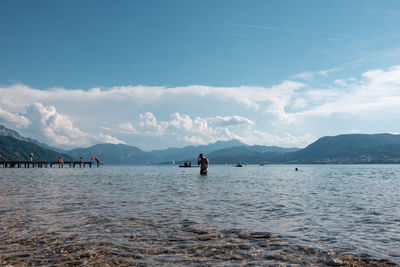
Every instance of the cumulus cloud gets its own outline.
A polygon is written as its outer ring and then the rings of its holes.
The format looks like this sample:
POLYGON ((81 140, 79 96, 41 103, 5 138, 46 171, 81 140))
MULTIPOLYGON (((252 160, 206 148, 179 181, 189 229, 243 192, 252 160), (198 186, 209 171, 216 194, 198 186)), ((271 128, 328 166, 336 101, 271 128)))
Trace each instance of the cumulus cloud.
POLYGON ((128 134, 132 134, 136 135, 137 134, 142 134, 130 123, 121 123, 123 124, 119 124, 116 128, 102 127, 104 129, 110 131, 115 131, 121 133, 128 134))
POLYGON ((374 86, 378 85, 382 85, 386 87, 389 86, 399 86, 400 84, 400 80, 399 76, 400 72, 400 66, 394 66, 385 71, 386 70, 377 69, 368 71, 362 74, 362 77, 366 78, 368 81, 370 85, 374 86))
POLYGON ((225 131, 230 127, 241 125, 254 125, 254 122, 246 118, 239 116, 219 116, 203 118, 199 117, 192 118, 188 115, 184 114, 175 113, 171 115, 171 120, 168 122, 169 126, 174 127, 178 129, 183 129, 188 132, 205 135, 215 135, 217 132, 220 133, 222 128, 225 132, 225 135, 230 135, 225 131))
POLYGON ((253 144, 253 145, 261 143, 268 145, 285 146, 297 146, 300 144, 306 144, 310 143, 315 140, 315 136, 309 133, 307 133, 302 136, 296 136, 289 133, 285 132, 279 135, 270 133, 263 131, 255 130, 240 140, 248 144, 253 144))
POLYGON ((237 125, 254 125, 254 122, 246 118, 239 116, 229 116, 225 117, 219 116, 214 117, 216 118, 209 118, 210 125, 211 124, 217 126, 223 127, 227 127, 237 125))
POLYGON ((0 108, 0 123, 7 125, 14 126, 17 128, 26 128, 31 123, 30 120, 25 117, 15 113, 9 112, 0 108))
POLYGON ((193 127, 193 121, 190 117, 189 115, 182 115, 178 113, 175 113, 171 115, 172 120, 168 123, 172 126, 178 129, 180 129, 191 130, 193 127))
POLYGON ((98 142, 114 144, 125 144, 127 143, 123 141, 118 139, 119 138, 113 137, 113 136, 102 133, 101 133, 97 136, 92 136, 93 139, 98 141, 98 142))
POLYGON ((114 128, 108 128, 106 130, 134 135, 157 136, 173 136, 178 139, 186 141, 193 144, 205 144, 221 140, 228 140, 241 138, 232 132, 228 129, 230 128, 242 125, 254 125, 254 122, 246 118, 239 116, 219 116, 202 118, 197 116, 193 118, 186 114, 181 114, 176 112, 170 115, 170 120, 164 121, 159 121, 153 113, 149 112, 139 114, 139 121, 135 124, 129 122, 120 124, 114 128))
POLYGON ((314 78, 315 74, 316 73, 310 72, 302 72, 291 76, 292 79, 300 79, 308 81, 310 81, 314 78))
MULTIPOLYGON (((88 90, 57 88, 38 90, 25 85, 18 84, 0 87, 0 122, 12 128, 22 129, 31 137, 36 137, 40 140, 48 139, 53 145, 62 144, 70 146, 90 145, 99 142, 124 143, 120 140, 140 135, 140 138, 126 140, 144 140, 148 137, 154 140, 169 137, 168 141, 177 144, 202 144, 219 140, 228 140, 234 138, 256 144, 303 144, 308 140, 310 131, 315 136, 320 136, 330 132, 326 129, 334 127, 345 130, 340 123, 349 117, 358 122, 365 121, 365 128, 358 124, 356 129, 371 129, 376 124, 391 120, 389 125, 396 125, 400 112, 400 65, 385 69, 377 69, 368 71, 356 77, 335 77, 330 84, 325 82, 317 87, 307 78, 326 77, 337 69, 331 69, 306 73, 296 76, 304 82, 285 81, 269 87, 253 86, 221 87, 196 85, 176 87, 150 86, 119 86, 104 88, 97 87, 88 90), (321 122, 329 117, 329 124, 321 122), (104 131, 112 135, 106 135, 100 131, 104 131), (264 118, 261 124, 259 117, 264 118)), ((384 128, 377 128, 376 132, 392 132, 397 130, 388 126, 384 128)), ((352 125, 347 131, 354 129, 352 125)), ((127 143, 137 145, 131 141, 127 143)))
POLYGON ((396 114, 400 115, 400 66, 395 66, 386 70, 374 70, 368 71, 362 74, 360 79, 356 79, 352 77, 345 80, 335 80, 335 84, 339 85, 339 87, 333 87, 325 89, 310 89, 303 93, 308 101, 315 104, 303 111, 286 115, 293 121, 300 118, 313 117, 323 117, 330 116, 334 114, 343 114, 356 115, 360 118, 369 118, 379 116, 383 118, 386 116, 396 114))
POLYGON ((27 107, 26 116, 32 123, 28 130, 34 133, 40 133, 50 139, 53 143, 58 144, 72 145, 81 144, 82 139, 86 139, 87 135, 72 125, 72 123, 67 116, 62 115, 57 113, 55 106, 45 106, 40 103, 35 103, 27 107))
POLYGON ((290 94, 304 86, 304 84, 291 81, 283 81, 282 83, 271 87, 242 86, 238 87, 224 87, 202 86, 195 85, 191 86, 170 88, 166 87, 142 86, 124 86, 105 88, 93 88, 86 91, 82 90, 68 90, 61 88, 53 88, 49 90, 37 90, 21 84, 0 88, 1 92, 7 97, 0 100, 1 106, 7 107, 7 110, 18 111, 22 112, 27 105, 37 102, 59 106, 63 103, 84 103, 81 108, 92 107, 91 103, 95 102, 100 103, 109 103, 113 102, 118 103, 129 100, 132 103, 136 103, 140 105, 157 102, 168 97, 180 97, 184 99, 190 99, 190 97, 206 97, 223 101, 232 101, 244 105, 249 108, 259 109, 261 104, 267 102, 272 102, 276 99, 280 99, 284 95, 290 94))
POLYGON ((43 135, 54 144, 58 145, 75 146, 89 145, 94 142, 92 141, 118 144, 119 143, 126 143, 118 139, 109 135, 101 134, 95 135, 82 131, 73 125, 72 121, 66 116, 58 113, 55 107, 50 105, 46 106, 41 103, 35 103, 28 106, 27 111, 25 116, 32 122, 27 130, 39 137, 43 135))
POLYGON ((8 121, 12 122, 14 120, 14 127, 19 125, 24 128, 22 132, 28 133, 30 137, 38 138, 38 140, 45 141, 52 145, 58 145, 67 147, 70 146, 81 146, 93 144, 93 142, 120 143, 126 143, 116 138, 102 133, 95 135, 82 131, 73 125, 72 121, 66 116, 58 113, 55 107, 50 105, 46 106, 41 103, 34 103, 26 106, 26 112, 20 115, 10 112, 3 112, 0 108, 0 118, 8 118, 8 121))
POLYGON ((213 130, 210 126, 209 128, 209 123, 208 119, 199 117, 196 117, 192 119, 189 115, 184 114, 182 115, 178 113, 175 113, 171 115, 171 120, 169 123, 170 126, 179 129, 183 130, 187 132, 196 133, 200 133, 204 135, 214 135, 213 130))
POLYGON ((327 76, 328 74, 339 70, 338 68, 331 68, 329 69, 322 70, 316 71, 307 71, 296 74, 291 76, 292 79, 299 79, 307 81, 311 81, 318 76, 327 76))
POLYGON ((159 136, 163 135, 164 131, 168 126, 168 122, 158 121, 153 113, 149 112, 139 114, 139 122, 137 122, 135 126, 133 123, 127 122, 119 124, 116 128, 103 127, 104 129, 121 133, 135 135, 159 136))
POLYGON ((153 113, 149 112, 147 112, 143 114, 140 114, 140 120, 141 120, 139 124, 140 128, 145 131, 145 134, 156 135, 162 135, 167 127, 168 127, 168 122, 158 122, 156 118, 153 113))

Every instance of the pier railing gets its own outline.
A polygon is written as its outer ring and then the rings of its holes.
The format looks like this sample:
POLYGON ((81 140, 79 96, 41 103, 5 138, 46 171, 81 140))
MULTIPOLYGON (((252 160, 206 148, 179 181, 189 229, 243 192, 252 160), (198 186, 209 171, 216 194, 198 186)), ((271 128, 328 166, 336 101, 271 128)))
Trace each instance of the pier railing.
POLYGON ((95 166, 99 167, 100 165, 99 163, 95 163, 88 161, 89 162, 79 161, 67 161, 63 163, 47 161, 37 161, 33 162, 29 161, 0 161, 0 168, 51 168, 55 167, 62 168, 66 167, 73 168, 78 167, 82 168, 95 166))

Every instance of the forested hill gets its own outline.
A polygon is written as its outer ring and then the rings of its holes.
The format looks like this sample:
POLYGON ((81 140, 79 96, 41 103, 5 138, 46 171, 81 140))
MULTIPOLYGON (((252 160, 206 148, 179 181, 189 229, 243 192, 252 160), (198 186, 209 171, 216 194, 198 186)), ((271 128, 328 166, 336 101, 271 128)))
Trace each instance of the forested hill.
POLYGON ((237 140, 231 140, 229 141, 219 141, 213 144, 197 146, 188 146, 181 148, 170 148, 162 150, 155 150, 147 152, 142 150, 135 146, 119 144, 99 144, 86 148, 78 148, 65 152, 73 157, 78 158, 82 157, 86 159, 94 155, 98 157, 107 164, 120 164, 124 165, 135 164, 159 164, 166 163, 171 164, 173 160, 177 163, 181 163, 189 160, 193 162, 197 162, 197 156, 201 153, 207 154, 220 149, 229 148, 236 145, 245 145, 237 140))
POLYGON ((93 156, 97 156, 107 164, 123 164, 127 165, 134 164, 169 164, 173 161, 180 163, 187 161, 197 162, 198 153, 204 153, 209 159, 211 164, 234 164, 238 162, 246 164, 303 164, 374 163, 400 163, 400 135, 388 134, 348 134, 322 137, 313 143, 302 149, 294 148, 286 148, 271 146, 249 146, 237 140, 221 141, 211 144, 199 146, 188 146, 181 148, 171 148, 146 152, 135 146, 108 144, 99 144, 86 148, 77 148, 63 153, 55 151, 47 145, 28 138, 23 137, 17 132, 0 125, 0 155, 9 161, 16 160, 29 160, 29 152, 34 153, 34 161, 55 161, 61 156, 67 161, 82 157, 86 162, 93 156))
POLYGON ((289 152, 297 151, 299 148, 287 148, 272 146, 262 146, 256 145, 254 146, 243 145, 217 150, 210 153, 207 156, 211 163, 216 164, 225 164, 223 163, 231 164, 235 164, 239 162, 247 164, 257 164, 266 162, 279 156, 285 154, 289 152))
POLYGON ((149 162, 154 163, 155 158, 150 154, 136 147, 122 144, 99 144, 86 148, 79 148, 68 151, 67 153, 71 156, 75 158, 79 158, 81 157, 85 160, 89 160, 91 156, 96 156, 102 160, 106 164, 120 164, 124 165, 137 164, 145 164, 149 162))
POLYGON ((305 148, 297 151, 285 154, 282 154, 270 160, 269 163, 400 163, 400 135, 386 134, 347 134, 335 136, 323 137, 319 139, 305 148))
POLYGON ((38 145, 31 142, 27 141, 20 140, 13 137, 7 136, 0 136, 0 155, 8 161, 26 161, 30 159, 28 155, 32 152, 34 155, 34 161, 57 161, 59 157, 63 157, 65 161, 70 161, 74 159, 66 154, 59 153, 49 149, 44 148, 38 145))
POLYGON ((16 139, 33 143, 46 149, 53 150, 62 153, 65 151, 63 150, 58 148, 52 147, 44 143, 38 141, 34 139, 25 137, 21 135, 16 131, 12 129, 8 128, 3 125, 0 124, 0 136, 7 136, 12 137, 16 139))
POLYGON ((238 162, 246 164, 309 164, 368 163, 400 163, 400 135, 384 134, 347 134, 345 135, 323 137, 303 149, 275 147, 271 146, 249 146, 242 143, 229 141, 211 144, 206 147, 202 146, 195 147, 191 146, 182 148, 173 148, 165 150, 158 150, 146 152, 136 147, 124 145, 102 144, 97 145, 87 148, 79 149, 75 149, 66 153, 76 158, 83 157, 85 158, 94 154, 109 164, 149 164, 170 163, 174 160, 177 164, 188 159, 195 163, 198 153, 205 153, 209 159, 211 164, 234 164, 238 162))

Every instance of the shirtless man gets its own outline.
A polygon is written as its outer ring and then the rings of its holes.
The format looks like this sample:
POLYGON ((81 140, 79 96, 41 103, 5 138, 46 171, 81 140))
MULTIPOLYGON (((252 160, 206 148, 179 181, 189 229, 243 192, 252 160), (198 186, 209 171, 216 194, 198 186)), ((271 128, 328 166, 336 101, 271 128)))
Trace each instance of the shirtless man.
POLYGON ((201 153, 199 156, 198 161, 198 165, 200 165, 200 174, 207 174, 207 169, 209 164, 209 160, 201 153))

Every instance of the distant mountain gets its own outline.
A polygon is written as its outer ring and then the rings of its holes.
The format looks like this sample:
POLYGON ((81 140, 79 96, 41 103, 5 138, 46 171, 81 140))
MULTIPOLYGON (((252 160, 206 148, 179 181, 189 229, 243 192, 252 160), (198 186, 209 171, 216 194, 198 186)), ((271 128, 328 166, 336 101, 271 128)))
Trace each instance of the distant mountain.
POLYGON ((294 152, 279 155, 268 161, 270 163, 356 163, 400 163, 400 135, 384 134, 346 134, 337 136, 323 137, 319 139, 305 148, 294 152))
POLYGON ((231 140, 229 141, 218 141, 214 143, 206 145, 192 146, 188 146, 181 148, 170 148, 163 150, 154 150, 149 152, 156 160, 158 162, 172 162, 173 159, 176 162, 180 162, 190 160, 192 161, 197 160, 198 155, 201 153, 208 155, 211 152, 222 149, 229 148, 235 146, 241 146, 246 145, 241 142, 237 140, 231 140))
POLYGON ((0 125, 0 136, 9 136, 20 140, 24 140, 25 138, 20 135, 19 133, 14 130, 8 128, 3 125, 0 125))
POLYGON ((50 150, 28 141, 19 140, 13 137, 7 136, 0 136, 0 155, 8 161, 26 161, 30 159, 28 155, 32 152, 34 155, 34 161, 57 161, 58 157, 63 157, 65 161, 70 161, 74 159, 67 155, 50 150))
POLYGON ((155 158, 148 152, 143 151, 140 149, 134 146, 125 145, 121 144, 99 144, 86 148, 78 148, 67 152, 67 154, 73 157, 78 159, 82 157, 84 161, 90 160, 91 156, 97 156, 99 159, 107 164, 145 164, 149 162, 154 162, 155 158))
POLYGON ((239 145, 213 151, 207 154, 211 164, 237 163, 238 162, 249 164, 269 163, 280 164, 338 164, 342 163, 346 164, 379 163, 400 163, 400 135, 384 134, 346 134, 337 136, 323 137, 303 149, 262 146, 257 146, 239 145))
POLYGON ((99 144, 86 148, 78 148, 68 151, 63 154, 44 144, 32 139, 23 137, 17 132, 0 125, 0 154, 8 160, 28 160, 30 151, 34 153, 34 160, 55 160, 61 155, 67 161, 73 158, 77 159, 81 157, 87 162, 92 156, 96 156, 107 164, 157 164, 174 162, 179 163, 190 160, 196 163, 199 153, 205 154, 209 159, 211 164, 237 163, 254 164, 264 163, 269 164, 305 164, 372 163, 400 163, 400 135, 386 134, 348 134, 323 137, 303 149, 278 147, 274 146, 249 146, 237 140, 225 141, 219 141, 213 144, 196 146, 188 146, 181 148, 171 148, 146 152, 134 146, 109 144, 99 144))
POLYGON ((7 136, 12 137, 19 140, 30 142, 47 149, 53 150, 60 153, 64 153, 66 151, 58 148, 52 147, 44 143, 37 141, 37 140, 21 136, 17 131, 13 130, 8 128, 3 125, 0 125, 0 136, 7 136))
POLYGON ((153 164, 166 163, 170 163, 174 161, 178 163, 189 160, 193 161, 193 162, 197 160, 197 156, 201 153, 207 154, 213 151, 237 145, 245 145, 237 140, 232 140, 230 141, 219 141, 213 144, 196 146, 188 146, 181 148, 170 148, 163 150, 155 150, 148 152, 146 152, 134 146, 109 144, 100 144, 85 148, 78 148, 65 152, 69 155, 75 158, 79 158, 81 157, 85 160, 95 155, 107 164, 145 164, 149 163, 153 164))
POLYGON ((251 146, 244 145, 240 146, 236 146, 215 151, 207 155, 210 163, 219 164, 229 163, 230 164, 241 162, 247 164, 258 164, 272 159, 282 154, 298 150, 298 148, 285 148, 273 146, 257 146, 259 145, 251 146))

